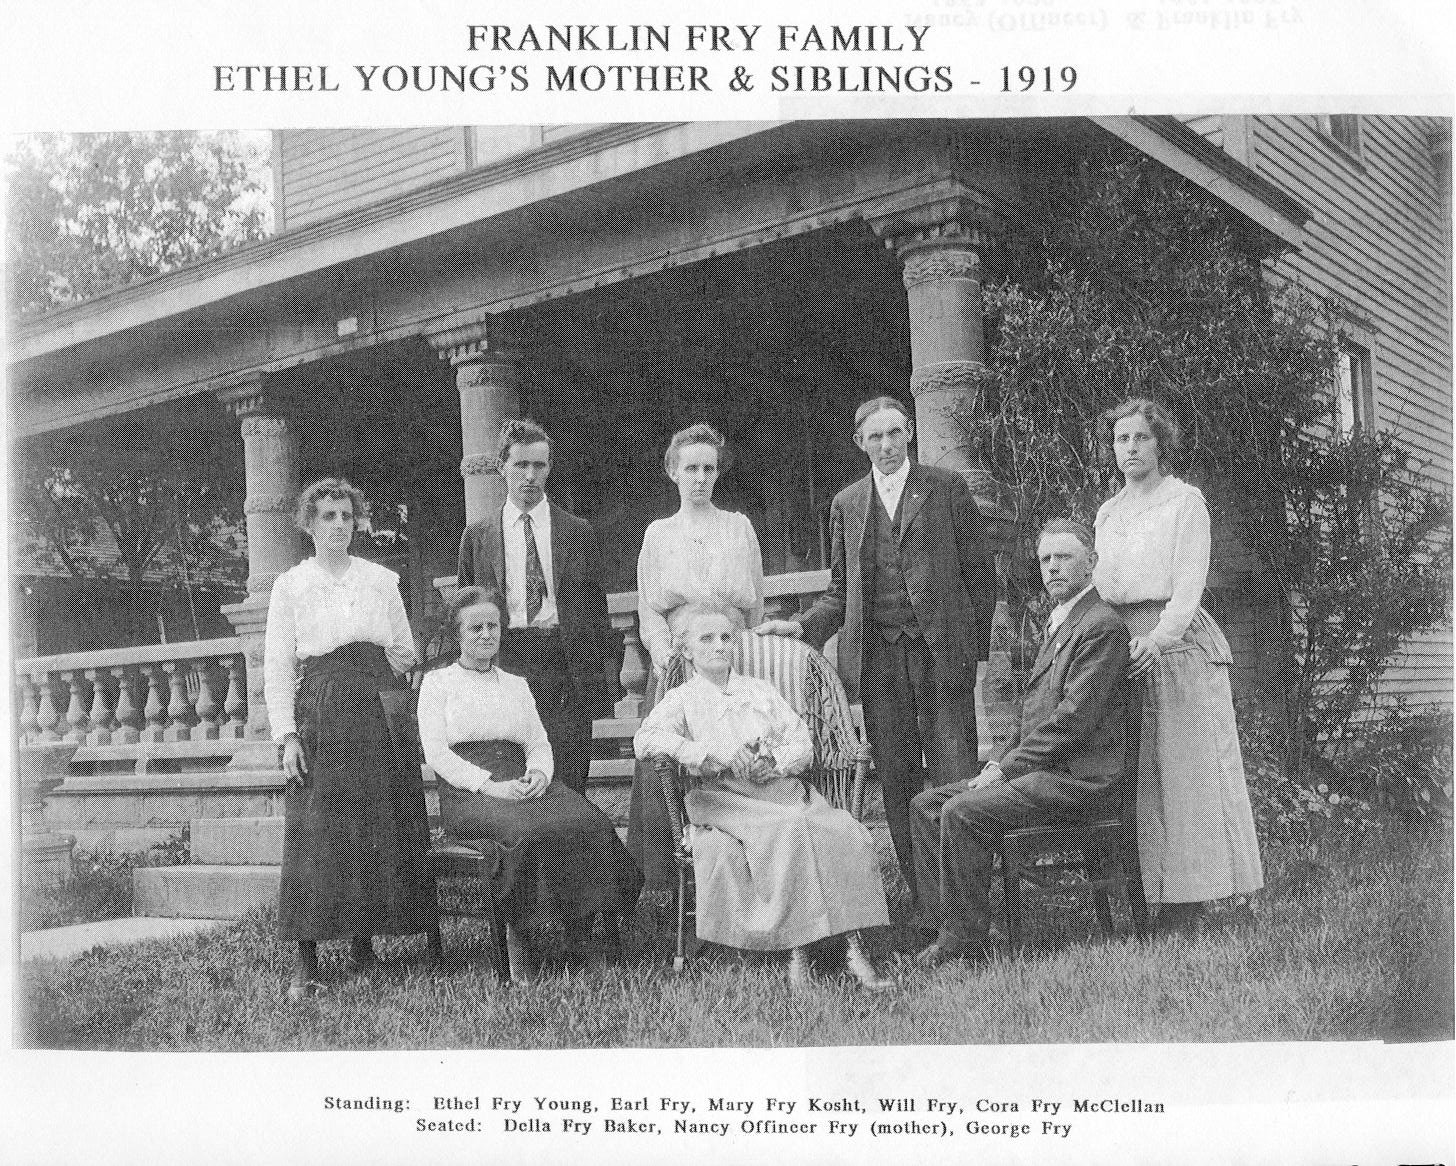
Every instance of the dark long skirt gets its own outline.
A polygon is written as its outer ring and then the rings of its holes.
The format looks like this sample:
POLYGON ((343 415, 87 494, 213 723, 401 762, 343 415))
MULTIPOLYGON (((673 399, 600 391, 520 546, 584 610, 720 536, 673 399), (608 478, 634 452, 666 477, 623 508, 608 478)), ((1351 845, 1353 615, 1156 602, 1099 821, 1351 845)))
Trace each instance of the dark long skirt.
MULTIPOLYGON (((676 893, 678 876, 674 853, 675 840, 661 782, 654 765, 649 761, 638 759, 635 765, 629 813, 627 844, 629 854, 643 874, 642 898, 645 905, 662 907, 671 903, 676 893)), ((640 715, 645 718, 658 701, 661 678, 654 668, 649 678, 640 715)))
POLYGON ((357 642, 303 662, 295 709, 308 770, 302 789, 291 783, 285 797, 285 841, 279 904, 279 936, 286 940, 315 940, 377 934, 412 934, 437 925, 435 890, 427 859, 429 836, 420 774, 396 755, 379 692, 394 681, 382 646, 357 642))
MULTIPOLYGON (((555 780, 539 798, 511 801, 439 783, 441 821, 448 835, 462 840, 489 839, 507 847, 494 885, 503 916, 512 923, 528 927, 551 921, 567 922, 599 912, 620 913, 632 909, 641 881, 609 818, 585 797, 555 780)), ((525 769, 521 747, 513 742, 488 741, 456 744, 452 751, 500 779, 519 775, 525 769)))

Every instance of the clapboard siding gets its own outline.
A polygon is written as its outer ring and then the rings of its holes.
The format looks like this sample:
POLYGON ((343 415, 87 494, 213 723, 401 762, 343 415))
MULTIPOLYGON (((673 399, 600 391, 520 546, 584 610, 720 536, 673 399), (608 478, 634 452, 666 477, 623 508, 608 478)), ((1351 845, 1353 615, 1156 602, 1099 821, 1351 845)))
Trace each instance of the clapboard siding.
POLYGON ((434 182, 461 171, 465 165, 465 130, 453 127, 386 130, 355 129, 283 131, 280 135, 283 229, 305 226, 434 182))
MULTIPOLYGON (((1338 300, 1356 327, 1370 329, 1377 424, 1394 429, 1423 463, 1434 484, 1449 489, 1452 481, 1452 367, 1450 281, 1447 217, 1431 141, 1441 122, 1431 117, 1361 117, 1361 152, 1357 159, 1322 135, 1317 116, 1256 115, 1240 121, 1248 160, 1255 170, 1305 205, 1312 213, 1305 247, 1280 259, 1275 279, 1294 279, 1309 293, 1338 300)), ((1452 706, 1452 632, 1448 626, 1416 637, 1381 685, 1383 696, 1403 696, 1413 706, 1452 706)), ((1218 146, 1227 144, 1227 119, 1185 116, 1184 122, 1218 146)))
MULTIPOLYGON (((1260 116, 1252 120, 1254 167, 1312 210, 1307 247, 1285 259, 1285 265, 1312 293, 1336 297, 1349 311, 1372 326, 1376 421, 1397 431, 1422 461, 1434 482, 1449 489, 1452 479, 1452 362, 1446 223, 1431 144, 1436 118, 1362 117, 1361 159, 1357 162, 1321 136, 1317 117, 1260 116)), ((1403 696, 1412 707, 1452 707, 1452 630, 1448 627, 1415 637, 1380 685, 1382 696, 1403 696)))
POLYGON ((1358 164, 1320 136, 1316 117, 1256 117, 1256 168, 1315 211, 1307 247, 1287 259, 1287 265, 1313 293, 1337 297, 1352 313, 1373 323, 1375 334, 1376 407, 1379 420, 1399 431, 1430 464, 1433 477, 1451 483, 1451 344, 1444 215, 1429 138, 1437 123, 1431 118, 1363 117, 1362 123, 1363 164, 1358 164))

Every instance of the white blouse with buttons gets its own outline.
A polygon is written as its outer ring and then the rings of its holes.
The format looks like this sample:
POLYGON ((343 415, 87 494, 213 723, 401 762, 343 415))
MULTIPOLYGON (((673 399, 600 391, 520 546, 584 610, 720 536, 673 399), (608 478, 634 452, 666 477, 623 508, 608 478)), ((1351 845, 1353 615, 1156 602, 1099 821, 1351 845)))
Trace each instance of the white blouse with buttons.
POLYGON ((312 557, 283 573, 273 585, 265 635, 264 692, 273 738, 279 741, 296 730, 294 707, 297 661, 326 654, 352 642, 376 643, 385 649, 390 666, 403 673, 417 661, 397 575, 388 568, 350 556, 348 568, 336 579, 312 557))

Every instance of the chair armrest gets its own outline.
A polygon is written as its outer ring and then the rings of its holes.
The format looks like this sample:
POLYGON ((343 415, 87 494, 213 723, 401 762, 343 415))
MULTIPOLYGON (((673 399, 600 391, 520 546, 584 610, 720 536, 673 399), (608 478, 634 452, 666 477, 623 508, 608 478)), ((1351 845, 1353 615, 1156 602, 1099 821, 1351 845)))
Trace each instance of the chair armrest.
POLYGON ((871 749, 867 743, 860 742, 854 752, 854 775, 849 808, 853 817, 859 822, 863 819, 865 793, 871 762, 871 749))
POLYGON ((659 754, 649 758, 660 782, 671 826, 675 849, 681 848, 686 818, 681 785, 681 770, 679 764, 671 757, 659 754))

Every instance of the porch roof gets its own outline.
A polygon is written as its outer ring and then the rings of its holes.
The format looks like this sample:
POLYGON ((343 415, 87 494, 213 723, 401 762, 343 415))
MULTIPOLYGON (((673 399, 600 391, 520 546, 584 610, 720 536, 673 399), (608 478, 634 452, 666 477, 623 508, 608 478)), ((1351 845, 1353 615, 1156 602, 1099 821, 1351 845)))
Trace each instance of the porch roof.
MULTIPOLYGON (((598 190, 645 201, 684 180, 681 167, 659 180, 643 172, 738 143, 747 165, 768 161, 809 142, 821 145, 875 123, 775 122, 721 123, 609 124, 158 277, 153 277, 34 319, 12 323, 8 358, 13 432, 20 437, 215 388, 241 373, 268 372, 474 318, 515 304, 460 302, 458 286, 388 321, 361 320, 358 336, 334 335, 333 323, 355 311, 342 288, 377 278, 376 263, 397 261, 418 271, 437 263, 449 268, 446 238, 478 246, 496 223, 531 228, 536 210, 551 202, 560 214, 588 219, 609 211, 598 190), (244 332, 260 337, 246 354, 236 349, 244 332), (316 320, 280 324, 303 314, 302 304, 316 320), (283 330, 278 336, 262 336, 269 324, 283 330)), ((1097 126, 1200 185, 1244 219, 1285 246, 1301 246, 1308 212, 1289 196, 1173 118, 1127 116, 1067 120, 1097 126)), ((657 257, 681 261, 689 256, 680 249, 657 257)), ((1027 132, 1038 132, 1050 123, 1027 120, 1027 132)), ((537 300, 565 289, 545 285, 537 300)), ((794 230, 820 225, 812 216, 794 230)))

